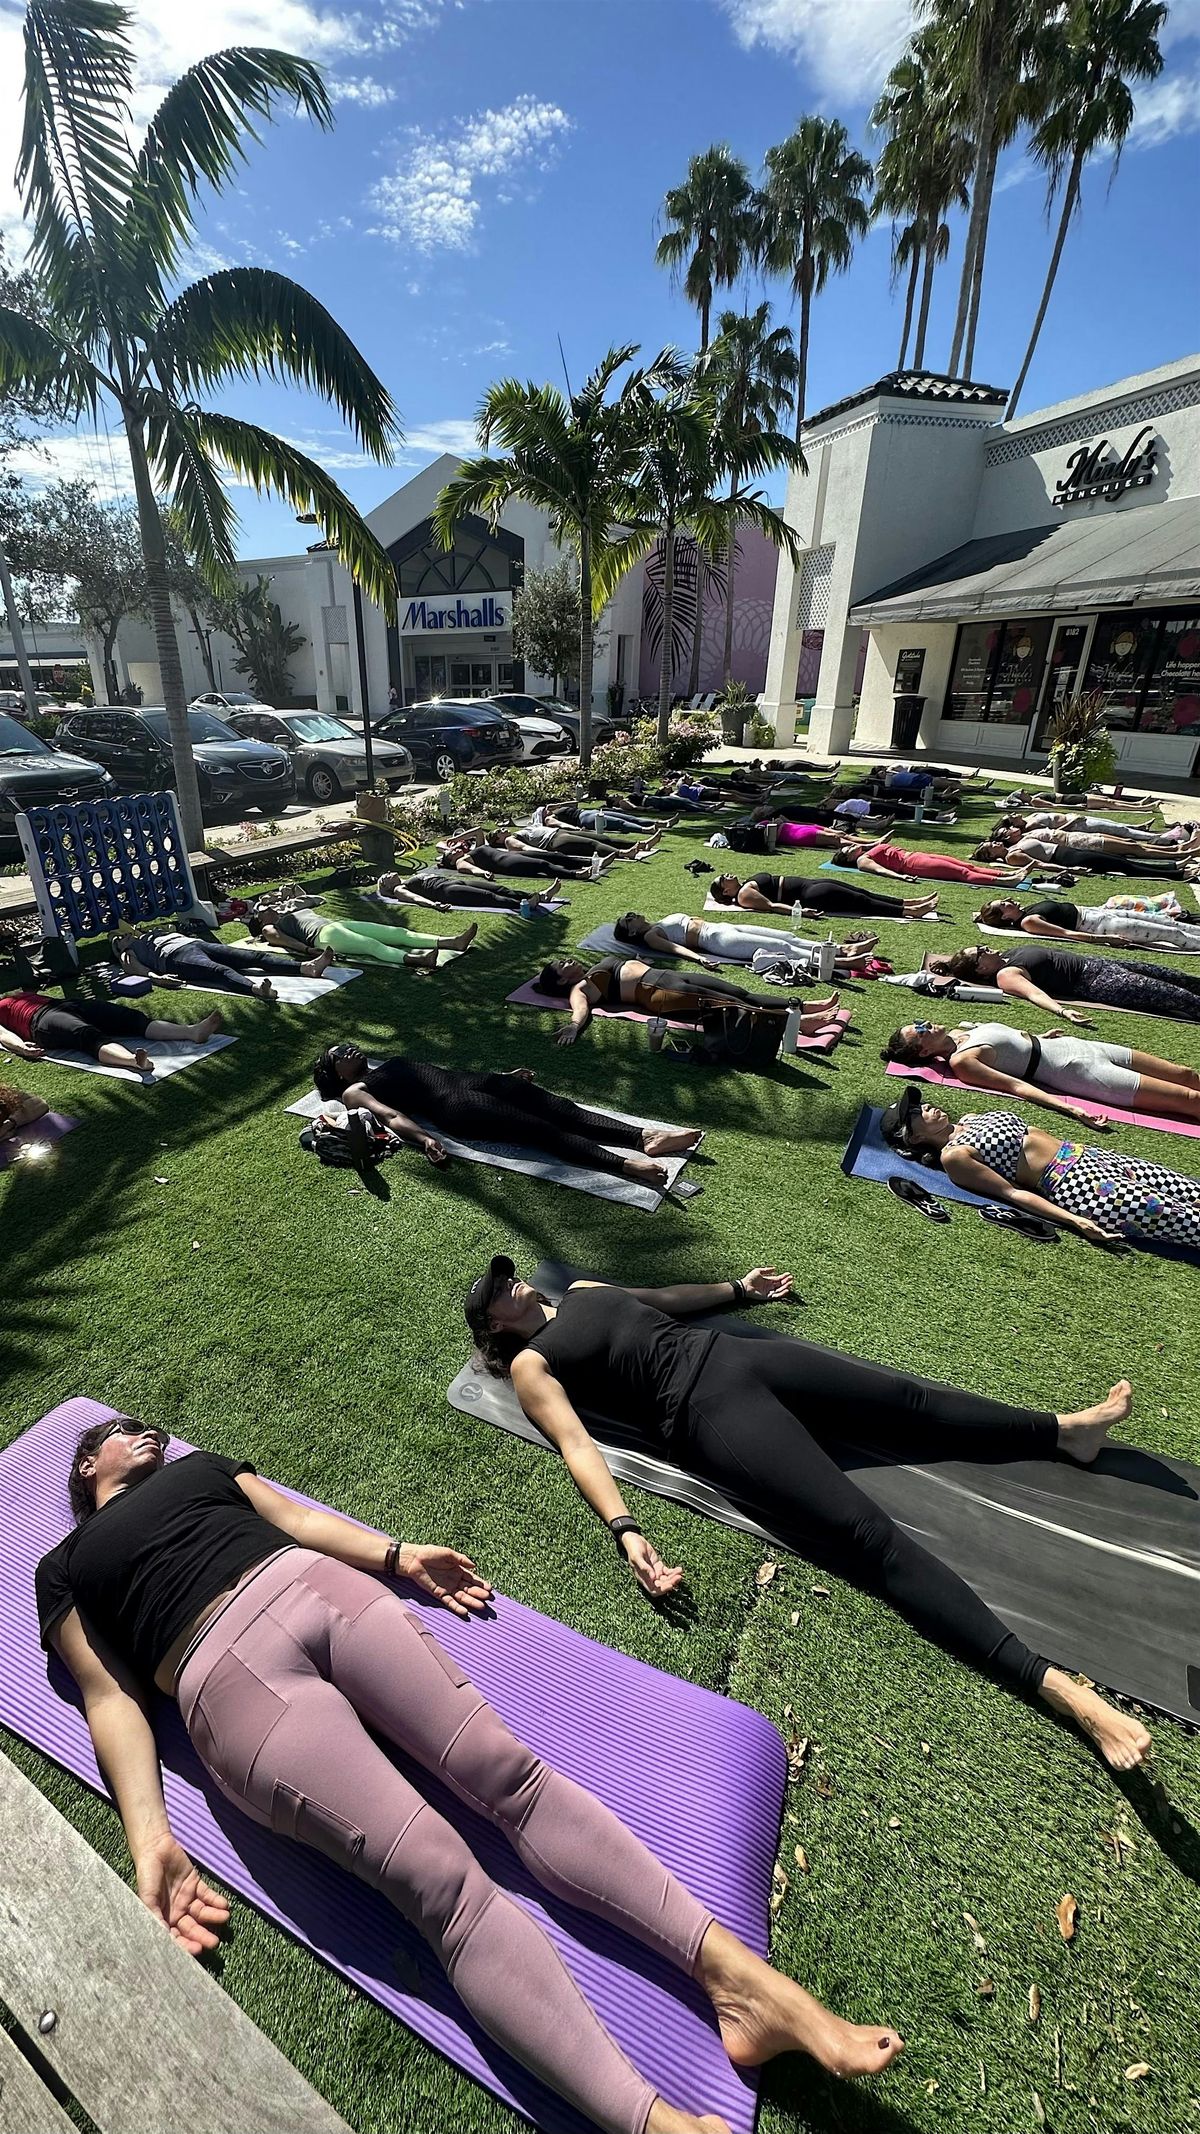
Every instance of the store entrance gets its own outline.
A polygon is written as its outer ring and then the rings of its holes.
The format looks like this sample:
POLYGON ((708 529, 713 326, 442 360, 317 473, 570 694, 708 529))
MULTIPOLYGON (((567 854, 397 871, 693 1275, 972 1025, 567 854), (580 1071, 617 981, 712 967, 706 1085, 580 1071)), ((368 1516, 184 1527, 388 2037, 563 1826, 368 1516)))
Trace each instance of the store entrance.
POLYGON ((510 690, 513 686, 512 662, 495 658, 460 658, 444 653, 415 653, 413 659, 414 701, 422 702, 434 697, 485 698, 500 690, 510 690))
POLYGON ((1057 621, 1047 656, 1042 688, 1030 752, 1045 755, 1050 745, 1052 720, 1059 706, 1071 699, 1079 686, 1090 626, 1089 618, 1082 617, 1057 621))

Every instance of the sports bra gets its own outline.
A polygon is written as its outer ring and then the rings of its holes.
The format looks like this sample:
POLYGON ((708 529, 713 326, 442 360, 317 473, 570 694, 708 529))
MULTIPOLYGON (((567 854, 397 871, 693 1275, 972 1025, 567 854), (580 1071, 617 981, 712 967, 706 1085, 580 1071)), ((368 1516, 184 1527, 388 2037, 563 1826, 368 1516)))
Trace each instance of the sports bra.
POLYGON ((1016 1182, 1027 1129, 1024 1121, 1019 1115, 1009 1112, 993 1112, 967 1116, 961 1120, 946 1145, 946 1149, 962 1146, 1011 1184, 1016 1182))

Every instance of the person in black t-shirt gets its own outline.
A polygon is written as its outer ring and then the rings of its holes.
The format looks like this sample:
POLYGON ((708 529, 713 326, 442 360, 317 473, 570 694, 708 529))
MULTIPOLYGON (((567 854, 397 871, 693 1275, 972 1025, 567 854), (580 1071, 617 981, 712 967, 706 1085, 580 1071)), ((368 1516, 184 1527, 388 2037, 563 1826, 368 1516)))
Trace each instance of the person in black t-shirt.
POLYGON ((797 2048, 839 2075, 881 2072, 903 2047, 895 2033, 842 2021, 752 1953, 675 1878, 613 1813, 522 1745, 389 1584, 400 1576, 459 1616, 482 1615, 492 1594, 468 1557, 453 1549, 406 1545, 290 1498, 259 1479, 247 1462, 199 1452, 168 1461, 164 1433, 118 1415, 80 1438, 69 1476, 77 1529, 40 1561, 36 1575, 40 1630, 77 1679, 99 1762, 121 1813, 143 1902, 190 1954, 214 1947, 230 1906, 202 1879, 170 1830, 148 1700, 151 1684, 177 1699, 193 1746, 219 1790, 254 1822, 313 1845, 381 1893, 425 1936, 474 2022, 607 2134, 701 2134, 718 2123, 668 2105, 610 2038, 534 1917, 491 1880, 456 1829, 427 1802, 408 1771, 426 1770, 502 1830, 536 1881, 670 1961, 710 1996, 730 2058, 746 2066, 797 2048), (403 1770, 380 1746, 381 1739, 405 1755, 403 1770))
POLYGON ((1132 964, 1122 959, 1085 955, 1031 941, 997 952, 980 945, 926 957, 924 968, 935 977, 997 987, 1001 992, 1043 1008, 1082 1028, 1092 1025, 1076 1008, 1063 1005, 1064 1000, 1137 1011, 1149 1015, 1200 1022, 1200 975, 1148 962, 1132 964))
POLYGON ((986 1461, 1066 1455, 1086 1465, 1096 1458, 1108 1430, 1128 1412, 1128 1386, 1089 1410, 1066 1414, 1020 1408, 785 1337, 746 1339, 685 1323, 719 1308, 784 1300, 792 1291, 792 1276, 761 1266, 738 1281, 632 1289, 583 1280, 570 1285, 558 1306, 517 1276, 512 1259, 495 1255, 463 1301, 483 1367, 510 1379, 524 1412, 560 1452, 587 1503, 609 1527, 643 1590, 656 1599, 676 1590, 684 1572, 663 1562, 627 1510, 621 1491, 582 1416, 726 1490, 802 1553, 877 1593, 931 1640, 1076 1722, 1115 1769, 1132 1768, 1150 1749, 1147 1732, 1032 1652, 958 1575, 917 1543, 844 1474, 827 1445, 866 1444, 889 1458, 971 1458, 986 1461))

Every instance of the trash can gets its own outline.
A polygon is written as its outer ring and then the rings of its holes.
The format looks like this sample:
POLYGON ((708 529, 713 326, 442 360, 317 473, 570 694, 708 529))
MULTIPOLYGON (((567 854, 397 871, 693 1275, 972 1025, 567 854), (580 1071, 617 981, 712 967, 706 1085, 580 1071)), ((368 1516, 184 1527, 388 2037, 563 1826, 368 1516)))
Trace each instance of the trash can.
POLYGON ((902 694, 895 698, 891 745, 895 749, 906 751, 916 747, 925 698, 919 695, 902 694))

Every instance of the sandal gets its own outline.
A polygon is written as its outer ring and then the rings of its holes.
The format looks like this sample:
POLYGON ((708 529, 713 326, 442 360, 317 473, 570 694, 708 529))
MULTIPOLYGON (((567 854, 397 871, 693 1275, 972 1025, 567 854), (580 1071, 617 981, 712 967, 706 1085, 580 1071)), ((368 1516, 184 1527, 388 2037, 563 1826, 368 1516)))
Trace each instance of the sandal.
POLYGON ((888 1188, 901 1202, 917 1211, 933 1222, 947 1225, 951 1220, 950 1211, 923 1184, 902 1174, 890 1174, 885 1181, 888 1188))
POLYGON ((1060 1230, 1046 1219, 1003 1204, 986 1203, 978 1209, 982 1219, 1002 1227, 1010 1228, 1034 1242, 1056 1244, 1059 1240, 1060 1230))

